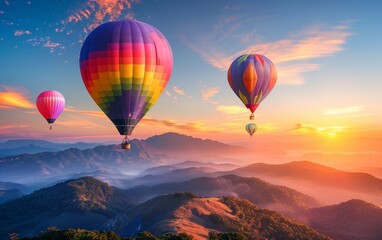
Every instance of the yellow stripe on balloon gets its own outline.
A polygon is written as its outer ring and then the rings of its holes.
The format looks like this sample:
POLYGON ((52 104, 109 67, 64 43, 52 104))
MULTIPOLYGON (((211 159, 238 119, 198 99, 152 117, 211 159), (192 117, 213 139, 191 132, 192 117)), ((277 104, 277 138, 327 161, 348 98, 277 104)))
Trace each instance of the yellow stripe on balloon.
POLYGON ((239 97, 242 101, 244 104, 248 104, 248 99, 242 94, 240 90, 239 91, 239 97))

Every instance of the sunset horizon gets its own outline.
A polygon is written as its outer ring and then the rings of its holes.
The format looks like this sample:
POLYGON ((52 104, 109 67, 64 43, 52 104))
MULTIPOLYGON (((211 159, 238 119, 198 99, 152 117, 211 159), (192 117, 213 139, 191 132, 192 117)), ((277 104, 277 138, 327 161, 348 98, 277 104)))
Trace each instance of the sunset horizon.
POLYGON ((379 78, 382 74, 381 2, 373 1, 366 3, 355 1, 239 1, 117 0, 45 1, 26 0, 2 0, 0 7, 0 219, 6 219, 4 227, 0 226, 0 238, 16 232, 22 237, 34 237, 55 223, 64 230, 46 230, 50 234, 64 234, 68 226, 79 229, 75 234, 88 234, 85 230, 114 231, 123 237, 149 236, 146 230, 163 239, 161 235, 189 233, 194 240, 205 239, 217 240, 232 233, 239 239, 270 239, 275 236, 292 237, 284 239, 381 239, 382 205, 382 82, 379 78), (31 209, 20 210, 27 198, 31 199, 31 209), (56 201, 62 205, 52 210, 50 206, 56 201), (354 214, 342 210, 355 208, 354 214), (274 213, 264 213, 262 209, 271 209, 274 213), (152 218, 157 214, 171 218, 152 218), (261 229, 263 222, 271 223, 261 229))

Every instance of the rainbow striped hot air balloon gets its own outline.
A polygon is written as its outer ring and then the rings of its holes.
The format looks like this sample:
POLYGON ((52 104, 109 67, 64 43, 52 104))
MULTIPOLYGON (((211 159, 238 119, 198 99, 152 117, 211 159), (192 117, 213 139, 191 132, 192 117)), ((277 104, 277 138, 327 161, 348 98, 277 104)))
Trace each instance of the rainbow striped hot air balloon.
POLYGON ((53 90, 48 90, 39 94, 39 95, 36 100, 36 105, 38 109, 41 114, 47 121, 50 125, 50 129, 52 129, 52 125, 64 109, 65 105, 65 101, 64 97, 60 92, 53 90))
POLYGON ((101 25, 92 31, 87 37, 82 46, 80 57, 80 68, 83 81, 90 95, 96 103, 114 124, 121 135, 126 135, 125 139, 131 134, 138 123, 154 104, 162 93, 170 78, 173 62, 171 47, 162 33, 152 26, 145 23, 133 20, 112 21, 101 25))
POLYGON ((234 92, 251 112, 250 120, 254 120, 254 113, 259 105, 273 89, 276 83, 277 77, 277 72, 274 65, 267 57, 256 54, 246 54, 235 59, 232 63, 228 71, 227 77, 230 86, 234 92))

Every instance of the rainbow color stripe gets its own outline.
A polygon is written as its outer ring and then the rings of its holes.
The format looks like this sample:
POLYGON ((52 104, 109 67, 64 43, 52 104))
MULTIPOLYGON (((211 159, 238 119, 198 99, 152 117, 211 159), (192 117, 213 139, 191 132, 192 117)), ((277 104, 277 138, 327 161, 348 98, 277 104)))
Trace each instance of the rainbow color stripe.
POLYGON ((169 81, 172 70, 173 60, 171 48, 168 42, 161 32, 155 28, 145 23, 133 20, 123 20, 102 24, 91 32, 86 39, 82 47, 80 55, 80 68, 83 81, 90 95, 96 103, 115 125, 121 135, 125 134, 130 135, 137 124, 155 103, 163 91, 169 81))
POLYGON ((252 113, 256 110, 259 105, 267 96, 272 90, 276 83, 277 77, 277 72, 274 65, 267 57, 256 54, 246 54, 235 59, 232 63, 228 71, 227 76, 230 87, 245 105, 252 113))

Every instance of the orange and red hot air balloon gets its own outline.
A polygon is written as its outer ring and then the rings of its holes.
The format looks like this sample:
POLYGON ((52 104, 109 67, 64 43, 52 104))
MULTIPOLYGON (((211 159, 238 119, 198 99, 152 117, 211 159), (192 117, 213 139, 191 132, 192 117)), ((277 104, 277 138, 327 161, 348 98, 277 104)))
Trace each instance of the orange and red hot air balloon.
POLYGON ((60 92, 53 90, 48 90, 39 94, 37 98, 36 103, 38 109, 41 114, 47 121, 50 125, 50 129, 52 129, 52 125, 64 109, 65 105, 65 101, 64 97, 60 92))
MULTIPOLYGON (((275 86, 277 78, 277 72, 273 63, 265 56, 257 54, 245 54, 235 59, 230 66, 227 74, 228 82, 234 92, 251 112, 250 120, 254 120, 254 113, 261 102, 265 99, 275 86)), ((257 127, 255 124, 247 124, 246 129, 251 136, 256 131, 257 127)))
POLYGON ((250 120, 254 120, 254 113, 259 105, 267 96, 272 90, 276 83, 277 77, 277 72, 274 65, 267 57, 257 54, 245 54, 235 59, 232 63, 228 71, 227 77, 230 86, 234 92, 251 112, 250 120))

